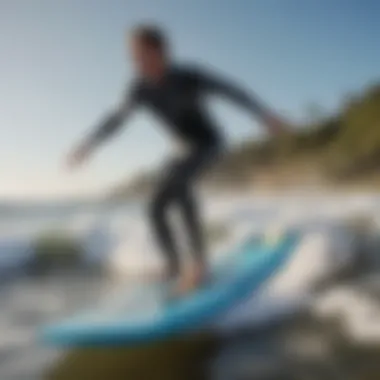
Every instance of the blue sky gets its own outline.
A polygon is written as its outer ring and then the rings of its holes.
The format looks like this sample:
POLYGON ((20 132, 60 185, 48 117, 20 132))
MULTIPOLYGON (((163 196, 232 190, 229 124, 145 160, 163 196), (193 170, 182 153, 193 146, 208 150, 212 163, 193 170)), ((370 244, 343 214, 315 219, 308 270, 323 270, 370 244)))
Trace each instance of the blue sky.
MULTIPOLYGON (((155 0, 0 0, 0 197, 38 197, 80 194, 100 194, 114 184, 140 170, 158 162, 168 153, 168 140, 150 114, 142 112, 133 117, 121 136, 103 147, 89 165, 73 175, 62 171, 62 160, 69 147, 85 134, 107 110, 119 101, 133 73, 124 44, 126 30, 142 20, 161 23, 171 35, 176 55, 181 60, 201 61, 258 93, 269 104, 296 122, 302 120, 309 103, 317 103, 328 111, 337 109, 347 93, 359 91, 370 83, 380 79, 380 2, 373 0, 155 0)), ((210 104, 215 116, 233 142, 255 135, 261 129, 245 113, 229 104, 216 100, 210 104)))

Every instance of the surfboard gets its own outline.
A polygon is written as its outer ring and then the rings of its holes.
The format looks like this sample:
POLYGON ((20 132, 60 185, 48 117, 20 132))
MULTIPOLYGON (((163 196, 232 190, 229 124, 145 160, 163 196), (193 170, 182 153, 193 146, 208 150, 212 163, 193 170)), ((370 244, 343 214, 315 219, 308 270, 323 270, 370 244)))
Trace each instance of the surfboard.
POLYGON ((223 260, 212 265, 211 280, 200 288, 182 298, 170 303, 166 301, 165 287, 152 284, 139 287, 139 293, 135 293, 135 302, 125 296, 125 302, 117 302, 117 307, 105 307, 82 313, 68 319, 44 327, 40 333, 40 337, 43 343, 51 345, 71 347, 102 346, 130 346, 165 339, 179 334, 202 330, 215 318, 230 309, 259 289, 261 285, 280 269, 294 250, 299 238, 294 234, 287 234, 280 239, 269 241, 255 237, 250 237, 240 244, 223 260))

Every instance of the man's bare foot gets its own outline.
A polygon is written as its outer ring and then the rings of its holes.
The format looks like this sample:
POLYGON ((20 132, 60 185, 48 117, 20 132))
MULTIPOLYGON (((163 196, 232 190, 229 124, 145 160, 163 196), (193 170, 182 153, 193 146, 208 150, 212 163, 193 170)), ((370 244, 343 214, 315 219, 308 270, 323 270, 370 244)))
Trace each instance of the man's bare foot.
POLYGON ((202 284, 206 277, 206 271, 204 265, 193 265, 187 269, 183 275, 179 279, 179 281, 174 290, 174 296, 180 297, 198 288, 200 284, 202 284))

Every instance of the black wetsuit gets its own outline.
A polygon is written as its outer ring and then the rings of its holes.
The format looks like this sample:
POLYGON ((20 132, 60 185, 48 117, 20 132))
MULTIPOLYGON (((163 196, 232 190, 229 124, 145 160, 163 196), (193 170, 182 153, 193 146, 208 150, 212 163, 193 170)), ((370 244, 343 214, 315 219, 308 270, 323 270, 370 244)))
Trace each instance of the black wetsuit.
POLYGON ((194 181, 203 171, 221 152, 224 140, 214 122, 205 108, 204 96, 210 94, 216 94, 225 96, 259 116, 264 115, 264 109, 256 100, 237 87, 197 67, 171 67, 159 83, 149 83, 140 79, 128 89, 128 93, 120 109, 112 114, 101 124, 92 137, 95 142, 103 140, 119 128, 129 112, 140 105, 145 106, 159 118, 170 133, 189 147, 189 153, 180 158, 174 158, 164 172, 150 207, 150 214, 156 236, 162 250, 169 262, 169 275, 176 275, 179 270, 180 263, 175 241, 169 226, 168 215, 169 205, 174 204, 181 209, 191 239, 194 258, 201 261, 205 260, 205 250, 202 227, 192 187, 194 181))

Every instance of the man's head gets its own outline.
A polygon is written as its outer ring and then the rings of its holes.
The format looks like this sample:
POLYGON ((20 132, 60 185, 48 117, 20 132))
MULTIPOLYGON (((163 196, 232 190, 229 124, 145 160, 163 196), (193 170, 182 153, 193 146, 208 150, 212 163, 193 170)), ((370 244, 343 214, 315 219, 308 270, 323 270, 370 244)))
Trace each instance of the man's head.
POLYGON ((135 65, 138 72, 145 77, 152 79, 157 79, 162 76, 165 70, 168 58, 168 43, 164 34, 161 29, 155 26, 145 25, 134 28, 132 32, 131 45, 132 53, 135 65))

